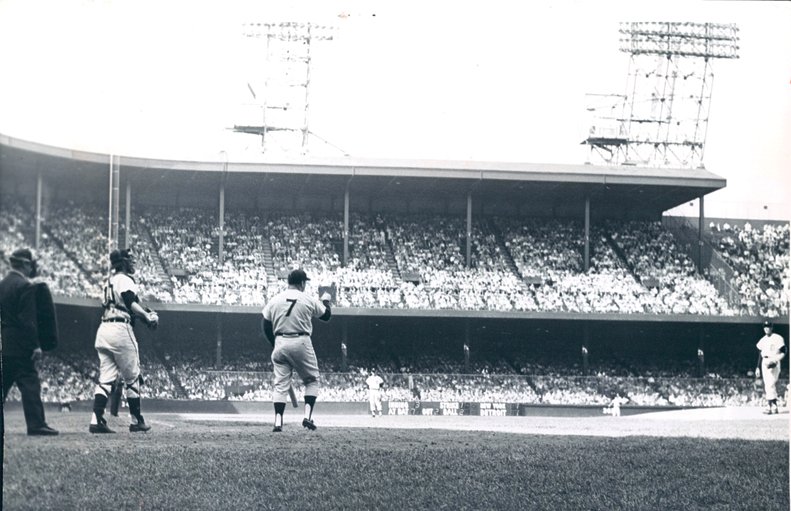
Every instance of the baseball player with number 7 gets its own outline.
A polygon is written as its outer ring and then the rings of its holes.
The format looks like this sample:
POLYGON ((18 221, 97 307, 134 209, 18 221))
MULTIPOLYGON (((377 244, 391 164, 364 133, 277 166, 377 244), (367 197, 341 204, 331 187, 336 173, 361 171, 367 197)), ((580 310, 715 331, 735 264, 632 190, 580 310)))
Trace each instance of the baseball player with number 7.
POLYGON ((286 405, 286 400, 291 390, 291 380, 293 372, 297 373, 304 385, 305 413, 302 426, 310 430, 316 429, 312 416, 319 387, 319 370, 311 338, 313 316, 327 323, 331 318, 330 295, 325 292, 320 301, 304 292, 309 279, 304 271, 297 269, 288 274, 288 288, 271 299, 263 309, 262 329, 266 338, 273 346, 271 358, 274 370, 273 399, 275 418, 273 432, 281 432, 283 425, 283 415, 286 405))

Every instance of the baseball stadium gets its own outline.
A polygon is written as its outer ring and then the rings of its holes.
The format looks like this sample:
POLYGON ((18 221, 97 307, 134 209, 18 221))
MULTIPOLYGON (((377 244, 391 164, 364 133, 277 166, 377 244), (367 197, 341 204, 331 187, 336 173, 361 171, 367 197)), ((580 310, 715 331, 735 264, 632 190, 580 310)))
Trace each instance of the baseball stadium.
MULTIPOLYGON (((789 339, 789 221, 709 215, 706 196, 726 188, 728 180, 701 165, 636 164, 616 159, 576 164, 361 157, 266 153, 199 160, 133 156, 70 148, 0 133, 0 275, 17 274, 21 247, 29 249, 53 301, 57 338, 36 364, 47 423, 57 434, 31 435, 20 384, 4 386, 3 424, 3 509, 789 509, 789 366, 784 345, 773 381, 756 345, 766 333, 789 339), (262 309, 289 287, 294 269, 306 272, 305 294, 332 305, 329 321, 313 321, 309 338, 319 367, 318 394, 307 410, 306 383, 295 371, 280 433, 273 408, 274 348, 262 327, 262 309), (104 422, 115 434, 97 435, 92 420, 104 373, 95 344, 106 321, 108 279, 123 248, 133 257, 136 297, 157 320, 132 322, 140 385, 130 394, 130 381, 104 422), (128 420, 141 412, 149 429, 133 429, 128 420), (384 382, 378 391, 369 385, 374 374, 384 382), (694 203, 694 215, 676 213, 694 203)), ((641 143, 591 129, 584 142, 593 153, 619 154, 641 143)), ((280 127, 235 125, 238 136, 267 138, 280 127)), ((682 143, 698 164, 703 142, 682 143)))

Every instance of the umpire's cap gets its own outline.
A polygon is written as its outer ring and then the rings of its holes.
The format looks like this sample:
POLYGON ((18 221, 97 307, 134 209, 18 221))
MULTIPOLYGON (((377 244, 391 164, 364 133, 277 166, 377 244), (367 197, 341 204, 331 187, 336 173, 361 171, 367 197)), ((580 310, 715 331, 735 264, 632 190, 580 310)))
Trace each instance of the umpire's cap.
POLYGON ((300 269, 295 269, 289 273, 288 278, 288 285, 298 285, 305 281, 310 280, 304 271, 300 269))
POLYGON ((768 327, 773 329, 773 323, 767 320, 765 322, 764 320, 763 326, 764 328, 768 327))
POLYGON ((121 265, 125 261, 132 261, 132 256, 129 249, 117 250, 117 249, 110 252, 110 261, 111 267, 115 268, 121 265))
POLYGON ((33 262, 33 259, 32 253, 29 249, 24 248, 15 250, 9 257, 9 260, 13 263, 33 262))

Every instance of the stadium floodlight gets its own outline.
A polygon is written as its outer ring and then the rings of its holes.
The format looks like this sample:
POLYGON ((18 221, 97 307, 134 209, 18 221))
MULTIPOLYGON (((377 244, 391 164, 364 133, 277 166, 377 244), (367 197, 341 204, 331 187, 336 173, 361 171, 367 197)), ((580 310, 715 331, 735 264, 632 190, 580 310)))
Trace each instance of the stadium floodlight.
POLYGON ((679 22, 631 22, 620 24, 619 50, 630 55, 627 89, 621 104, 621 115, 613 116, 608 111, 608 119, 595 119, 592 126, 609 124, 609 131, 617 132, 617 136, 604 136, 591 127, 590 136, 582 143, 590 146, 592 156, 608 164, 640 165, 644 166, 692 168, 702 166, 713 80, 713 59, 738 59, 738 27, 734 24, 679 22))
MULTIPOLYGON (((316 41, 329 41, 333 39, 334 27, 301 22, 276 22, 267 23, 252 22, 243 24, 241 33, 243 37, 259 41, 264 48, 263 71, 258 79, 248 79, 247 86, 254 99, 260 101, 259 107, 262 112, 262 125, 246 124, 232 128, 235 132, 261 135, 262 152, 267 151, 267 133, 276 131, 282 134, 283 139, 289 138, 285 145, 298 148, 303 155, 308 150, 309 128, 309 105, 311 78, 311 44, 316 41)), ((277 143, 283 147, 282 140, 277 143)))

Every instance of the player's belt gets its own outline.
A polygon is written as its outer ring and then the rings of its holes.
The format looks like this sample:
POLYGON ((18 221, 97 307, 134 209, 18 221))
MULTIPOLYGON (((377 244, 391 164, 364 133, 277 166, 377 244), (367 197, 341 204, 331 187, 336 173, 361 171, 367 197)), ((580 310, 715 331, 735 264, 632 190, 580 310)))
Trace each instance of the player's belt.
POLYGON ((125 318, 118 317, 114 318, 104 319, 102 321, 103 323, 116 322, 131 323, 131 320, 125 318))
POLYGON ((300 332, 298 333, 280 333, 276 334, 276 336, 289 338, 305 336, 309 336, 310 334, 304 332, 300 332))

